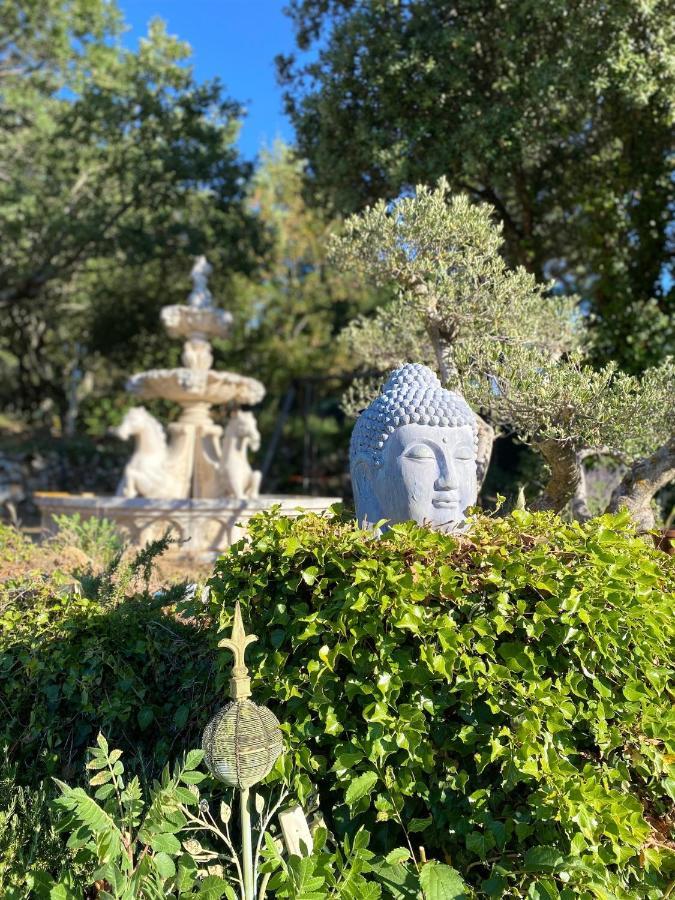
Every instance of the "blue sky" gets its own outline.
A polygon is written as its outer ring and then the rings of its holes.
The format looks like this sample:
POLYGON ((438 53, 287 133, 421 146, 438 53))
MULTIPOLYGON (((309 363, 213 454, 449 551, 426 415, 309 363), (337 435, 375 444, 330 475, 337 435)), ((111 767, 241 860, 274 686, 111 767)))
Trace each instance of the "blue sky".
POLYGON ((130 29, 125 42, 134 46, 145 33, 148 22, 157 15, 167 22, 169 32, 188 42, 192 47, 195 73, 198 80, 218 76, 224 84, 227 94, 247 107, 247 113, 239 139, 239 147, 246 158, 253 158, 264 144, 270 144, 278 136, 288 141, 293 140, 293 129, 283 113, 281 92, 276 83, 274 63, 275 54, 293 50, 293 34, 290 20, 281 12, 286 0, 118 0, 130 29))

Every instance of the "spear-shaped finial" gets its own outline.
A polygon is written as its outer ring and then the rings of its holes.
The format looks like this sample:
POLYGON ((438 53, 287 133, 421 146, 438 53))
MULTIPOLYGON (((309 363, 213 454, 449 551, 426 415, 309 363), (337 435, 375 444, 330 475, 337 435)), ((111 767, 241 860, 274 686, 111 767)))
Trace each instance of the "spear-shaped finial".
POLYGON ((251 695, 250 679, 245 661, 245 653, 247 646, 259 639, 254 635, 245 635, 239 600, 236 604, 231 638, 222 639, 217 646, 232 650, 234 657, 234 664, 230 681, 230 695, 234 701, 247 698, 251 695))

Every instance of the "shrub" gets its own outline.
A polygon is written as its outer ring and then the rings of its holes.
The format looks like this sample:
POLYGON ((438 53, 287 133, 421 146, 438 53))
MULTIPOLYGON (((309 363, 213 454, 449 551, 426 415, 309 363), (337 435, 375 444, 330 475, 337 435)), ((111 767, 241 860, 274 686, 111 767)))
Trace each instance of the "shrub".
MULTIPOLYGON (((196 897, 205 900, 236 900, 245 894, 242 874, 241 831, 237 834, 231 802, 235 791, 225 789, 229 802, 222 800, 222 785, 216 785, 216 797, 208 792, 210 778, 196 769, 204 755, 202 750, 191 750, 171 769, 167 766, 145 795, 137 778, 127 779, 120 749, 111 749, 100 733, 88 763, 90 792, 58 782, 62 795, 52 804, 60 815, 59 828, 68 833, 72 867, 60 874, 58 883, 44 872, 37 897, 54 898, 59 890, 98 883, 97 897, 106 898, 196 897), (193 838, 197 834, 208 842, 208 848, 193 838), (72 869, 73 861, 80 868, 79 879, 72 869), (207 795, 196 786, 206 782, 207 795)), ((383 885, 388 888, 386 896, 409 897, 424 900, 461 900, 466 894, 461 876, 449 866, 431 861, 418 867, 412 864, 407 850, 399 848, 381 860, 368 850, 369 834, 360 828, 351 842, 347 836, 340 848, 321 825, 314 829, 312 850, 300 856, 281 852, 281 840, 271 837, 278 829, 273 819, 289 793, 284 785, 276 796, 255 792, 252 819, 256 843, 253 859, 253 895, 259 899, 276 897, 297 900, 377 900, 383 896, 383 885)))
POLYGON ((0 744, 7 744, 22 783, 37 786, 46 775, 82 780, 86 747, 101 729, 125 752, 145 780, 155 775, 172 755, 197 742, 209 714, 213 685, 214 656, 209 651, 207 631, 193 623, 180 622, 166 611, 185 587, 154 596, 144 591, 119 599, 120 584, 129 584, 128 572, 117 573, 113 587, 103 576, 97 581, 85 578, 85 585, 97 587, 96 596, 79 596, 72 578, 56 571, 47 578, 27 575, 4 583, 0 597, 0 744))
POLYGON ((0 565, 17 564, 23 563, 31 557, 34 547, 28 537, 17 528, 0 523, 0 565))
POLYGON ((113 521, 104 518, 92 517, 82 520, 79 514, 54 516, 54 521, 58 528, 58 533, 54 539, 54 543, 58 546, 67 546, 79 549, 96 564, 105 567, 109 566, 122 552, 124 548, 124 543, 113 521))
POLYGON ((50 795, 56 792, 50 785, 28 788, 19 785, 17 767, 9 762, 5 753, 0 753, 0 896, 7 900, 24 900, 38 884, 51 881, 50 872, 66 880, 72 872, 81 874, 81 868, 75 863, 63 837, 59 835, 51 819, 49 808, 50 795), (68 876, 64 870, 69 870, 68 876))
POLYGON ((481 896, 551 898, 660 898, 673 870, 672 803, 675 793, 675 715, 673 703, 674 562, 635 537, 625 516, 604 516, 586 524, 565 524, 554 516, 517 510, 504 519, 478 518, 468 536, 447 536, 410 525, 397 525, 379 541, 350 523, 313 516, 292 520, 271 513, 252 520, 249 542, 238 544, 220 561, 212 585, 212 613, 227 627, 236 598, 247 606, 247 627, 260 637, 250 651, 256 700, 269 703, 284 723, 294 765, 320 787, 324 814, 337 831, 366 825, 383 853, 407 839, 458 869, 481 896))

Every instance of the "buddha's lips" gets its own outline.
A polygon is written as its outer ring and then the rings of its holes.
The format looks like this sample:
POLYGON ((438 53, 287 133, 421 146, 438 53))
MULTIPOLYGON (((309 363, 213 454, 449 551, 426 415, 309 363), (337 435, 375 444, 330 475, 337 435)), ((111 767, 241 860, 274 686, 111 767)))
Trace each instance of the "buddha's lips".
POLYGON ((437 508, 446 508, 457 507, 459 504, 459 498, 444 498, 434 498, 432 501, 432 505, 437 508))

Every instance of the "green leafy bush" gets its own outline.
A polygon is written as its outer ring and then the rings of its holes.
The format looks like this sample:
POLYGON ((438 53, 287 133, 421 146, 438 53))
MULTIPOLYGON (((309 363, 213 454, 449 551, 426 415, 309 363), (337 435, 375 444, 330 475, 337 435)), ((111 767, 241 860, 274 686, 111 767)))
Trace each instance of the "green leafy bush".
POLYGON ((261 870, 272 875, 269 882, 262 882, 267 890, 259 896, 289 900, 376 900, 380 898, 408 898, 412 900, 462 900, 467 897, 466 885, 457 871, 447 865, 431 861, 418 865, 412 861, 409 851, 403 848, 393 849, 384 860, 368 849, 371 835, 362 828, 356 831, 352 840, 346 835, 341 846, 328 846, 328 832, 322 826, 315 831, 313 852, 307 856, 283 855, 269 833, 265 834, 266 858, 261 870))
POLYGON ((673 873, 672 828, 675 791, 675 722, 673 673, 675 566, 672 560, 634 536, 625 517, 604 516, 584 525, 517 510, 505 519, 477 519, 469 536, 447 536, 410 525, 397 525, 379 541, 349 523, 312 516, 291 520, 272 513, 252 520, 249 544, 241 543, 219 561, 212 585, 212 614, 227 627, 236 598, 245 603, 249 629, 260 637, 251 650, 256 700, 269 703, 285 724, 294 766, 319 785, 326 819, 339 831, 366 825, 381 852, 400 846, 403 837, 458 869, 480 896, 550 898, 660 898, 673 873))
POLYGON ((94 562, 105 567, 110 565, 122 552, 124 548, 124 543, 114 523, 110 520, 93 516, 82 520, 79 514, 54 516, 54 521, 58 528, 58 534, 54 540, 56 544, 75 547, 79 549, 94 562))
MULTIPOLYGON (((79 596, 70 578, 55 572, 49 578, 23 577, 5 582, 0 597, 0 744, 7 744, 11 759, 19 764, 18 777, 22 783, 37 786, 46 774, 81 781, 87 744, 102 730, 122 749, 143 778, 150 779, 178 751, 197 743, 212 706, 214 655, 209 652, 208 631, 194 623, 182 623, 164 609, 184 595, 184 586, 153 596, 144 590, 120 600, 108 581, 100 579, 95 596, 79 596)), ((128 581, 127 573, 121 573, 122 584, 128 581)))
MULTIPOLYGON (((249 545, 240 544, 219 563, 210 610, 193 601, 191 618, 175 619, 170 610, 180 591, 152 597, 146 589, 124 598, 105 579, 79 597, 65 574, 17 576, 4 582, 0 595, 0 743, 8 743, 15 783, 33 786, 25 803, 38 803, 45 774, 82 783, 86 745, 101 728, 124 753, 128 772, 147 784, 166 762, 198 742, 203 726, 222 698, 231 658, 215 652, 217 624, 226 625, 235 600, 241 598, 260 641, 251 648, 255 698, 269 703, 286 725, 297 795, 306 796, 310 779, 320 787, 324 815, 332 831, 353 837, 363 824, 372 832, 372 850, 381 857, 409 842, 466 876, 477 896, 591 898, 662 898, 673 878, 671 855, 675 748, 672 669, 675 563, 633 536, 625 520, 605 517, 585 525, 563 524, 555 517, 517 512, 507 519, 478 520, 470 537, 451 537, 400 525, 378 542, 348 523, 311 516, 293 521, 272 515, 254 520, 249 545)), ((383 880, 385 895, 412 896, 405 878, 395 887, 398 862, 383 880)), ((47 856, 59 851, 47 823, 42 830, 49 851, 30 864, 57 873, 47 856)), ((313 878, 321 874, 327 861, 319 859, 313 878)), ((19 846, 8 830, 8 846, 19 846)))
POLYGON ((29 560, 34 552, 34 546, 28 537, 17 528, 0 523, 0 565, 5 566, 16 566, 29 560))
POLYGON ((0 757, 0 896, 6 900, 25 900, 38 885, 53 882, 53 875, 67 882, 75 875, 83 875, 82 868, 75 861, 71 852, 67 849, 65 839, 57 831, 52 821, 49 808, 50 800, 55 792, 55 787, 48 784, 35 788, 21 786, 18 782, 17 766, 11 764, 4 752, 0 757))
MULTIPOLYGON (((204 900, 243 900, 245 892, 241 856, 235 843, 241 845, 241 832, 237 833, 230 803, 222 800, 222 785, 216 785, 217 798, 202 794, 197 784, 216 784, 196 768, 203 759, 203 750, 191 750, 171 769, 165 766, 160 779, 144 792, 138 778, 127 779, 120 749, 111 749, 101 733, 87 763, 90 792, 56 781, 62 793, 52 806, 60 813, 60 830, 69 833, 70 866, 57 880, 42 872, 35 898, 82 897, 81 891, 95 882, 100 900, 200 897, 204 900), (73 862, 88 873, 83 877, 74 876, 73 862), (208 849, 194 838, 195 833, 209 840, 208 849), (217 819, 211 811, 211 806, 219 808, 217 819)), ((407 850, 398 848, 381 860, 368 848, 370 836, 363 828, 337 846, 322 825, 314 830, 312 851, 301 856, 282 853, 280 839, 271 836, 279 827, 272 821, 289 794, 284 784, 276 798, 254 793, 254 816, 253 895, 260 900, 274 897, 292 900, 376 900, 384 896, 408 897, 423 900, 459 900, 466 895, 464 882, 452 867, 432 861, 417 867, 407 850)))

